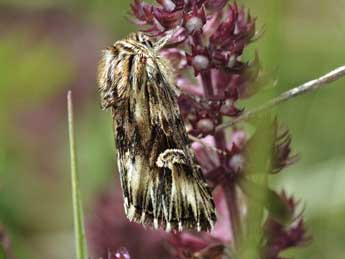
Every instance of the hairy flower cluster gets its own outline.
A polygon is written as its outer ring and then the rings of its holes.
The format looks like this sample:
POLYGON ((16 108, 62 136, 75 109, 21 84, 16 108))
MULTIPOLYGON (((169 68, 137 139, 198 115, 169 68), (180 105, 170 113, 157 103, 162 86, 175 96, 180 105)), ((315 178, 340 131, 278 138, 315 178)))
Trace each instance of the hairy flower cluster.
POLYGON ((296 202, 284 193, 278 194, 266 186, 264 182, 253 182, 252 175, 263 175, 265 179, 267 175, 277 173, 297 160, 297 156, 291 154, 291 137, 288 131, 279 126, 276 120, 267 115, 248 121, 255 129, 255 133, 250 133, 242 125, 233 125, 230 130, 218 127, 227 119, 233 119, 241 115, 245 109, 239 108, 238 100, 250 98, 264 88, 260 87, 265 79, 257 53, 251 61, 243 61, 243 54, 247 46, 257 39, 255 20, 244 7, 239 7, 236 2, 230 3, 226 0, 156 0, 156 5, 137 0, 131 5, 134 22, 144 27, 145 31, 158 39, 170 31, 174 32, 166 47, 161 54, 170 60, 175 70, 177 85, 182 91, 178 101, 187 130, 189 134, 200 139, 192 144, 197 159, 212 189, 217 211, 218 220, 213 231, 209 233, 194 234, 185 232, 170 235, 169 243, 174 249, 174 256, 181 259, 213 259, 232 258, 240 241, 246 240, 246 223, 252 211, 249 200, 266 211, 267 218, 258 221, 264 223, 261 227, 260 257, 266 259, 279 259, 281 250, 303 245, 310 239, 306 233, 301 215, 296 215, 296 202))
POLYGON ((300 213, 297 213, 296 208, 298 203, 292 198, 287 197, 286 193, 282 191, 281 196, 283 201, 286 205, 292 212, 294 217, 291 223, 287 226, 279 222, 275 218, 269 217, 266 221, 264 228, 265 238, 262 253, 262 258, 275 259, 285 259, 279 256, 280 252, 286 249, 294 247, 304 246, 310 243, 312 237, 308 235, 305 229, 303 219, 300 213))
POLYGON ((264 258, 277 258, 280 251, 291 246, 303 245, 306 238, 302 220, 298 219, 297 227, 291 218, 295 209, 295 203, 286 204, 287 196, 280 196, 267 188, 251 181, 249 176, 260 170, 262 174, 277 173, 297 160, 296 155, 292 155, 290 146, 291 140, 289 132, 281 129, 276 120, 268 119, 266 123, 251 122, 257 129, 251 137, 245 129, 238 126, 232 127, 231 134, 224 130, 218 130, 217 126, 221 125, 226 117, 234 118, 240 116, 244 109, 237 106, 238 100, 250 98, 262 89, 259 82, 263 81, 263 74, 257 54, 251 62, 244 61, 242 56, 246 47, 256 39, 255 19, 243 7, 239 7, 236 2, 230 3, 226 0, 157 0, 157 4, 149 4, 139 0, 135 0, 131 8, 137 24, 146 26, 146 31, 160 38, 168 31, 175 30, 169 46, 161 53, 171 61, 176 71, 177 85, 182 89, 179 104, 189 134, 202 139, 202 143, 198 142, 192 143, 196 156, 214 191, 219 219, 212 233, 197 236, 186 233, 174 235, 170 241, 176 249, 176 255, 180 258, 222 258, 226 253, 226 247, 230 242, 234 246, 248 215, 245 199, 250 197, 263 203, 263 198, 257 198, 258 194, 254 189, 269 196, 268 200, 273 200, 272 204, 264 205, 268 211, 265 227, 273 226, 277 217, 279 222, 290 217, 286 226, 279 226, 285 231, 276 231, 273 239, 286 244, 274 249, 278 245, 272 241, 271 232, 262 231, 267 241, 262 247, 264 258), (259 146, 263 155, 252 154, 259 146), (295 238, 294 243, 288 242, 295 238), (267 146, 261 149, 261 145, 267 146))

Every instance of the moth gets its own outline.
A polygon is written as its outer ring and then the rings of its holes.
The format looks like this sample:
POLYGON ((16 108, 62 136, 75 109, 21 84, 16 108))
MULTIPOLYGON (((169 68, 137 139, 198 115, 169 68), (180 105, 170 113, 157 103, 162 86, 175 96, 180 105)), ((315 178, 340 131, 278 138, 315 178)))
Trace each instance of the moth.
POLYGON ((216 220, 215 208, 211 193, 191 149, 189 140, 177 102, 178 89, 174 81, 173 70, 168 61, 159 55, 159 51, 168 41, 169 35, 157 41, 144 33, 138 32, 130 35, 103 51, 98 72, 98 83, 102 108, 112 110, 113 124, 118 155, 118 167, 124 199, 124 209, 129 220, 156 228, 163 228, 167 231, 181 231, 185 229, 201 231, 210 231, 216 220))

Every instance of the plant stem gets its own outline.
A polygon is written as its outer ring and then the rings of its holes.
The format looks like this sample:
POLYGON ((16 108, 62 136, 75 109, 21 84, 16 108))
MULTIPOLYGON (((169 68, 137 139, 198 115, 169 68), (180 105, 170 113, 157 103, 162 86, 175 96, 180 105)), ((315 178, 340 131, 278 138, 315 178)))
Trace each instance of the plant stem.
MULTIPOLYGON (((241 234, 241 225, 240 214, 238 204, 239 206, 237 199, 235 181, 231 181, 223 185, 223 187, 226 199, 231 225, 231 230, 233 243, 233 247, 236 248, 238 245, 241 234)), ((201 73, 202 83, 204 91, 205 99, 211 100, 214 96, 213 86, 211 76, 211 71, 206 71, 201 73)), ((216 150, 225 150, 226 146, 226 142, 225 135, 224 131, 219 131, 215 133, 214 139, 215 137, 216 150)), ((223 153, 217 152, 217 154, 221 163, 222 164, 226 162, 223 153)), ((217 121, 222 125, 222 116, 220 113, 217 117, 217 121)))
POLYGON ((239 208, 237 190, 236 191, 236 186, 232 180, 232 183, 226 182, 226 183, 222 185, 225 196, 226 202, 228 209, 230 217, 232 236, 233 246, 235 250, 239 245, 242 234, 241 221, 239 208))
POLYGON ((87 259, 87 245, 85 236, 84 223, 82 204, 79 185, 79 180, 77 170, 76 152, 74 131, 73 108, 72 97, 72 93, 70 90, 67 95, 68 120, 69 138, 70 148, 71 170, 72 194, 73 205, 74 221, 74 227, 76 247, 76 259, 87 259))
POLYGON ((211 97, 213 97, 214 93, 212 83, 211 75, 210 71, 205 71, 200 73, 201 75, 202 83, 204 91, 205 98, 208 99, 211 97))
POLYGON ((262 105, 252 110, 245 113, 229 122, 224 123, 216 127, 216 131, 221 131, 226 128, 230 127, 236 124, 241 121, 249 119, 257 114, 267 110, 277 105, 295 97, 300 95, 320 88, 345 76, 345 66, 341 66, 318 78, 305 83, 290 90, 283 93, 277 97, 262 105))

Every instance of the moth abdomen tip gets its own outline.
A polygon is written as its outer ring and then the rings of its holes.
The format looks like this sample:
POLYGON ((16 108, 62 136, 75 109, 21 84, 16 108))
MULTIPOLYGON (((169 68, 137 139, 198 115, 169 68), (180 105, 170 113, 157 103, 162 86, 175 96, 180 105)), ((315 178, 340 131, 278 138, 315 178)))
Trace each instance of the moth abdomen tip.
POLYGON ((143 225, 145 223, 146 213, 144 212, 142 212, 140 220, 140 221, 143 225))
POLYGON ((154 218, 153 223, 154 229, 158 229, 159 227, 158 223, 158 219, 156 218, 154 218))
POLYGON ((170 232, 171 230, 171 223, 169 222, 166 223, 166 229, 165 227, 166 232, 170 232))
POLYGON ((183 225, 181 221, 179 221, 178 224, 178 231, 180 231, 180 233, 183 229, 183 225))

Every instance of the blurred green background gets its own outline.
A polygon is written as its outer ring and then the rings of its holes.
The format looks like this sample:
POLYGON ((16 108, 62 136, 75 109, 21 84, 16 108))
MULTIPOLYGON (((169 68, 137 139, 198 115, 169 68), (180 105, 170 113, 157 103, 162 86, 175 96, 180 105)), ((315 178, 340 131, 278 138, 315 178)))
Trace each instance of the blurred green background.
MULTIPOLYGON (((0 0, 0 222, 10 234, 13 252, 17 258, 73 258, 74 250, 66 114, 66 91, 72 88, 74 96, 78 155, 82 191, 87 213, 92 213, 91 205, 96 194, 109 183, 117 181, 113 139, 110 115, 100 110, 95 80, 97 62, 102 49, 136 28, 125 19, 129 9, 130 0, 73 0, 30 0, 0 0)), ((345 258, 345 165, 345 120, 344 116, 345 78, 328 87, 290 101, 280 106, 278 110, 280 120, 290 128, 293 138, 293 150, 301 155, 301 161, 280 175, 271 177, 272 185, 285 189, 304 204, 306 221, 314 241, 309 247, 288 252, 289 256, 301 258, 345 258)), ((340 0, 286 0, 243 0, 238 2, 245 4, 258 19, 258 26, 265 26, 265 35, 250 48, 258 50, 265 69, 274 71, 279 83, 273 94, 277 94, 298 84, 309 80, 345 63, 345 2, 340 0)))

